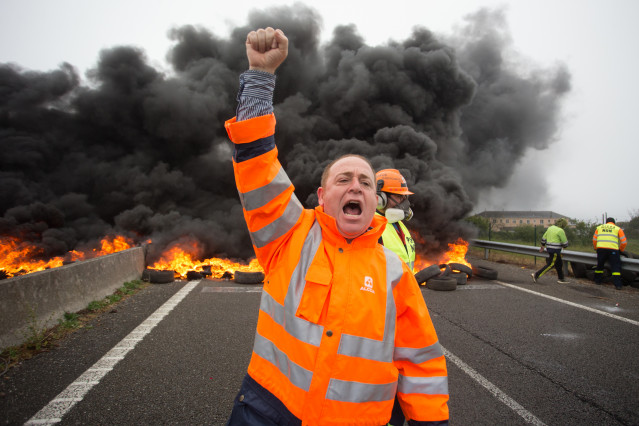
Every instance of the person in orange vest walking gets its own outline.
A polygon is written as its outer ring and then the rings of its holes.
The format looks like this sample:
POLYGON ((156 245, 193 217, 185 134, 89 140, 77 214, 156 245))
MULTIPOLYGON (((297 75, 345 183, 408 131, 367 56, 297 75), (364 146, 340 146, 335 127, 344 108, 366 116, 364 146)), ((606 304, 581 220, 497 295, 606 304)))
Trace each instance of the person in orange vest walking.
POLYGON ((593 246, 597 254, 597 265, 595 270, 594 279, 596 284, 602 284, 603 279, 604 265, 607 260, 611 267, 613 283, 617 290, 622 289, 621 272, 621 261, 620 252, 624 251, 627 244, 626 236, 621 228, 616 225, 614 218, 608 217, 605 224, 600 225, 597 227, 593 236, 593 246))
POLYGON ((293 186, 278 160, 274 137, 275 125, 272 102, 276 70, 288 55, 288 40, 283 32, 269 27, 249 32, 246 42, 249 70, 241 75, 236 116, 224 124, 234 146, 233 167, 243 210, 256 255, 266 274, 263 288, 252 356, 226 425, 383 425, 388 423, 396 393, 410 425, 448 425, 448 382, 445 358, 422 294, 412 273, 396 254, 377 243, 386 225, 386 219, 374 213, 377 204, 374 169, 363 156, 347 155, 334 160, 324 170, 317 193, 319 206, 314 209, 305 209, 295 196, 293 186))

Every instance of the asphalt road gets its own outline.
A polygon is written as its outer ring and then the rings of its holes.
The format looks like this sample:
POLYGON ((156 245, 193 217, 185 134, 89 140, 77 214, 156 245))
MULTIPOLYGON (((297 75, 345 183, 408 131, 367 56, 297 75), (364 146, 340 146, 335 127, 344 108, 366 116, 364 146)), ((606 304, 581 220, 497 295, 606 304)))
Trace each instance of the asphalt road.
MULTIPOLYGON (((556 425, 639 425, 639 291, 628 287, 618 292, 611 285, 597 286, 586 281, 572 279, 570 284, 556 284, 556 275, 545 276, 535 285, 529 277, 532 270, 471 259, 474 264, 492 267, 500 273, 495 282, 475 277, 453 292, 422 290, 448 360, 451 425, 539 424, 556 425)), ((20 425, 34 419, 58 421, 63 425, 134 425, 159 424, 190 425, 224 425, 249 362, 257 317, 261 286, 235 284, 228 281, 203 280, 150 286, 118 305, 115 311, 95 319, 90 326, 75 333, 55 350, 41 354, 0 376, 0 424, 20 425)))

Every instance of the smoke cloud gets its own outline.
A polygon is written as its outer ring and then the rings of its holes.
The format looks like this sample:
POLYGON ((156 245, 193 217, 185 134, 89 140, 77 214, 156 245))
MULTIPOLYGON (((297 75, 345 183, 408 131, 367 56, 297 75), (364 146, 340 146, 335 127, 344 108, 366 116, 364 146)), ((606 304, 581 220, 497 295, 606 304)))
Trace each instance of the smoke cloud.
POLYGON ((276 138, 282 162, 306 207, 314 207, 322 168, 335 157, 350 152, 367 156, 376 168, 399 168, 408 180, 415 217, 408 225, 419 234, 418 249, 425 254, 435 254, 459 237, 472 238, 472 229, 462 221, 471 211, 482 191, 505 185, 527 149, 547 149, 558 133, 562 99, 570 90, 570 73, 563 67, 523 69, 509 59, 513 53, 502 11, 481 10, 469 17, 459 33, 445 39, 424 28, 415 28, 408 39, 369 47, 352 24, 335 28, 329 43, 320 44, 321 17, 310 7, 298 5, 251 12, 246 26, 233 29, 226 39, 194 26, 175 28, 169 33, 174 45, 166 55, 174 71, 168 76, 150 66, 142 50, 124 45, 101 51, 97 66, 86 74, 90 84, 84 84, 70 63, 50 72, 29 71, 12 64, 0 64, 0 235, 19 237, 41 247, 43 257, 57 256, 115 233, 126 235, 139 243, 151 239, 150 264, 166 249, 187 240, 198 240, 202 258, 217 256, 247 258, 253 255, 236 190, 231 165, 231 150, 222 123, 235 114, 238 75, 248 67, 243 43, 249 30, 270 25, 284 30, 291 43, 289 57, 279 70, 274 104, 278 123, 276 138))

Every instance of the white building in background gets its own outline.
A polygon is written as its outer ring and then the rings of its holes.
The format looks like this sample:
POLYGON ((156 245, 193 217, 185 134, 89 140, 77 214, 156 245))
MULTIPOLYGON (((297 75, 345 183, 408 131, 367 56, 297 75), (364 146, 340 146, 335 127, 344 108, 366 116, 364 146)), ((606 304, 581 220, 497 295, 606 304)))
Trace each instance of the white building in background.
POLYGON ((488 219, 494 231, 499 231, 506 228, 513 228, 519 226, 542 226, 545 228, 553 224, 560 218, 565 218, 568 222, 570 227, 571 223, 570 218, 552 211, 485 211, 476 215, 488 219))

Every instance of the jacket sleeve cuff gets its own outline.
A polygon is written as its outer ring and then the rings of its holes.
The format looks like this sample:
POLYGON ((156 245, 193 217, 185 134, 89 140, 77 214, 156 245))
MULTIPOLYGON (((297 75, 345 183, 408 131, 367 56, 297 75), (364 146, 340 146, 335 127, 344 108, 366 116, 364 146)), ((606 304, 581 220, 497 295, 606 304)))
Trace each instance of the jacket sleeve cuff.
POLYGON ((276 121, 273 113, 270 114, 264 115, 238 122, 235 117, 226 121, 225 126, 228 135, 231 141, 236 144, 242 144, 251 142, 274 135, 276 121))

